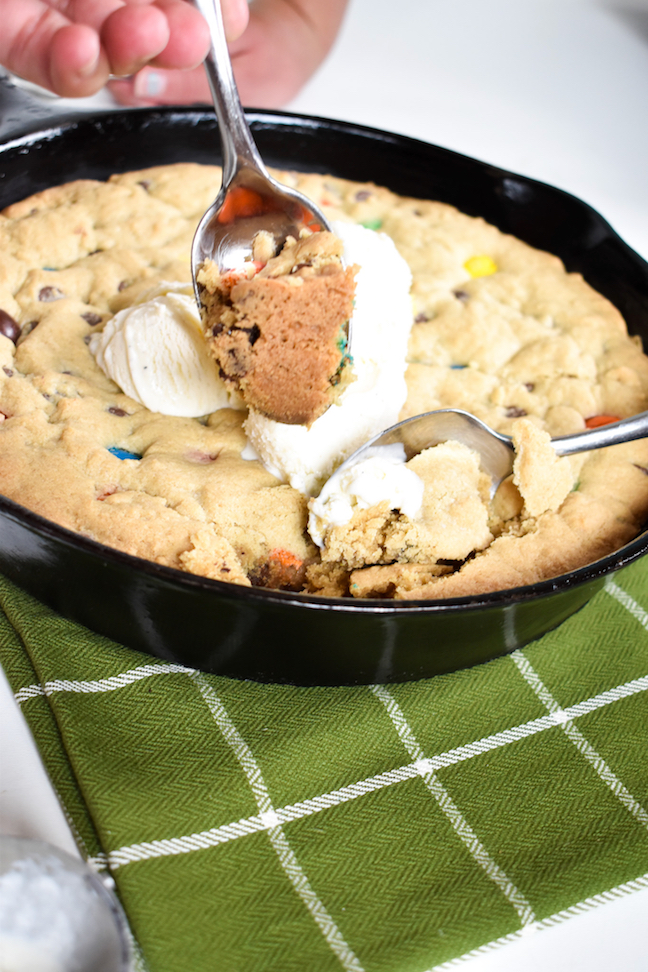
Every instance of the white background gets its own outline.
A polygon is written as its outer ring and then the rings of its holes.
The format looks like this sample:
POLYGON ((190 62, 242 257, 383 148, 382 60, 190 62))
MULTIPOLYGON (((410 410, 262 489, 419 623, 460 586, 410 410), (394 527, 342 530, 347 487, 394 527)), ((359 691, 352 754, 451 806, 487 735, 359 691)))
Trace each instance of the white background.
MULTIPOLYGON (((558 186, 584 198, 604 215, 631 246, 648 258, 648 0, 351 0, 347 16, 333 52, 322 69, 288 108, 294 111, 343 119, 418 137, 558 186)), ((648 972, 648 890, 643 890, 464 963, 469 972, 609 972, 648 972)), ((70 851, 75 847, 26 727, 4 680, 0 679, 0 832, 44 838, 70 851)), ((111 103, 104 94, 87 102, 88 109, 111 103)))

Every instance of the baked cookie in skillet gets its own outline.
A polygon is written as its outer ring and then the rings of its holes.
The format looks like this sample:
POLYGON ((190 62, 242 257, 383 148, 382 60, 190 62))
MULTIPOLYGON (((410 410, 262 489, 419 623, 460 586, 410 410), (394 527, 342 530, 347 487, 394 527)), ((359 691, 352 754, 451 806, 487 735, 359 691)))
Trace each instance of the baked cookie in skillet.
MULTIPOLYGON (((309 498, 272 474, 246 447, 245 410, 237 401, 197 418, 171 416, 145 408, 106 376, 89 350, 90 339, 117 313, 163 282, 190 283, 189 254, 194 228, 221 184, 219 168, 182 163, 114 176, 107 182, 81 181, 50 189, 8 207, 0 216, 0 488, 8 497, 71 530, 140 557, 219 580, 337 596, 437 598, 508 588, 554 576, 608 554, 639 533, 648 512, 648 445, 642 440, 569 459, 570 490, 555 507, 540 509, 547 467, 530 471, 527 487, 510 480, 492 505, 482 503, 478 477, 468 489, 473 519, 464 510, 459 517, 474 533, 460 557, 446 556, 426 525, 414 524, 416 539, 398 511, 383 510, 380 515, 391 524, 377 558, 362 526, 355 544, 340 544, 331 560, 307 533, 309 498)), ((391 237, 412 271, 412 319, 407 372, 408 395, 400 418, 441 407, 461 407, 508 435, 521 419, 520 453, 533 454, 533 430, 558 436, 648 408, 648 360, 613 306, 575 274, 568 274, 559 260, 443 203, 403 198, 383 188, 322 175, 283 172, 277 176, 310 196, 333 219, 359 223, 391 237)))

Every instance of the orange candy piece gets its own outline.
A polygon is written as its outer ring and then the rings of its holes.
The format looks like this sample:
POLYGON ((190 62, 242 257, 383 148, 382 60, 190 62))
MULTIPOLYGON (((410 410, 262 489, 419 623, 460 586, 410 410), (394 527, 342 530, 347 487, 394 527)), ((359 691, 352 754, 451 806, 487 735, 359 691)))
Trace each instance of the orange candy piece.
MULTIPOLYGON (((218 222, 222 224, 228 224, 238 219, 253 217, 276 211, 277 203, 275 198, 271 196, 266 196, 254 190, 241 186, 236 186, 228 191, 223 205, 218 213, 218 222)), ((321 226, 312 219, 308 222, 310 215, 304 207, 295 202, 293 219, 304 224, 313 232, 321 232, 321 226)))
POLYGON ((263 203, 263 198, 259 193, 244 187, 235 187, 228 192, 223 205, 218 216, 218 222, 227 224, 239 218, 255 216, 264 212, 263 203))
POLYGON ((600 414, 590 417, 585 420, 585 425, 587 429, 593 429, 619 421, 621 417, 613 415, 600 414))
POLYGON ((293 553, 285 549, 279 548, 274 548, 270 554, 270 559, 277 562, 284 568, 289 567, 300 568, 304 561, 293 554, 293 553))

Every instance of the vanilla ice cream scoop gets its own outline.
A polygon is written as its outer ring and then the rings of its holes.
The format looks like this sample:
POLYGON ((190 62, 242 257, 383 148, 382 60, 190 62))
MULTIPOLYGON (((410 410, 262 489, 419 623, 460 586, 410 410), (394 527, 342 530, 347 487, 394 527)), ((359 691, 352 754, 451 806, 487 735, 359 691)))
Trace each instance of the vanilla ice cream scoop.
POLYGON ((309 503, 310 514, 308 527, 311 537, 318 546, 323 547, 325 534, 330 527, 347 525, 356 510, 368 509, 385 500, 389 502, 390 509, 397 509, 412 520, 419 512, 423 503, 424 484, 420 477, 405 465, 406 456, 404 447, 400 444, 378 447, 358 463, 347 466, 340 475, 332 477, 325 485, 317 499, 311 499, 309 503))
POLYGON ((219 376, 217 365, 208 352, 191 284, 163 283, 144 293, 137 303, 119 312, 107 322, 102 332, 92 336, 89 347, 103 371, 129 396, 152 411, 175 416, 198 417, 224 407, 240 407, 219 376))

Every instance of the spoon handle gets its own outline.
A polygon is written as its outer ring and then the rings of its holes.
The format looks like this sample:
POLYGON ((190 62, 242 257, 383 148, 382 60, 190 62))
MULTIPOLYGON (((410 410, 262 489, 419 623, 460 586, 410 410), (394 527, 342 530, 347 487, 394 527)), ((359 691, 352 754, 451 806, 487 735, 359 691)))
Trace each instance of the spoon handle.
POLYGON ((648 410, 628 418, 601 427, 570 435, 552 439, 552 444, 556 452, 560 456, 568 455, 630 441, 648 436, 648 410))
POLYGON ((228 185, 240 167, 252 168, 266 177, 267 173, 256 146, 242 108, 234 77, 228 50, 219 0, 192 0, 193 4, 207 21, 211 39, 210 49, 205 60, 205 67, 219 124, 223 156, 223 186, 228 185))

